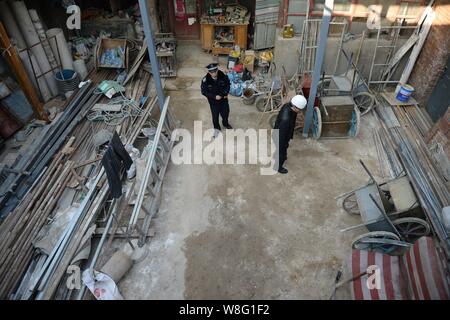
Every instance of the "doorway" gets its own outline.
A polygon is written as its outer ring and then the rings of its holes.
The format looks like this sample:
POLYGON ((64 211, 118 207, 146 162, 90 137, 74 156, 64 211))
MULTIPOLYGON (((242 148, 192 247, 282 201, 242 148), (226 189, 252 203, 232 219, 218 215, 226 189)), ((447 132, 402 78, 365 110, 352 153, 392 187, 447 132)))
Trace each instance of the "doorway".
POLYGON ((450 56, 444 69, 444 71, 433 90, 427 104, 426 109, 434 122, 444 115, 449 107, 450 95, 450 56))
POLYGON ((201 14, 200 11, 201 9, 200 0, 169 0, 170 6, 170 11, 171 17, 170 17, 173 22, 173 29, 176 37, 182 39, 200 39, 200 28, 199 19, 201 14))

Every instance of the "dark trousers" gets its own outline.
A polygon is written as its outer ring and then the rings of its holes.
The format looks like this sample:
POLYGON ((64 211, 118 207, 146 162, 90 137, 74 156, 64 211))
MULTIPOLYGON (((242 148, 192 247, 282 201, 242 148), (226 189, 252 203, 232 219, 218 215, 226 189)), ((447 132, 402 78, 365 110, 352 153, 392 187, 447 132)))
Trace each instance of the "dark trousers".
POLYGON ((287 159, 287 150, 289 146, 289 142, 284 142, 286 143, 280 143, 279 150, 279 165, 278 169, 282 167, 283 167, 284 163, 287 159))
POLYGON ((228 100, 223 100, 223 101, 212 103, 210 103, 210 105, 212 116, 213 125, 215 129, 221 130, 221 128, 219 122, 219 115, 220 115, 222 119, 222 123, 225 127, 229 125, 228 121, 229 113, 230 112, 229 107, 228 100))

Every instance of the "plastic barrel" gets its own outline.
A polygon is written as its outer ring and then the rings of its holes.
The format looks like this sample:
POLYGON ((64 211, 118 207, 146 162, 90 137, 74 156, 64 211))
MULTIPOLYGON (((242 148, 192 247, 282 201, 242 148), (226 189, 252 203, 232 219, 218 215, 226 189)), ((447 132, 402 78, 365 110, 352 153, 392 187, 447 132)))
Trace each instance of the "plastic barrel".
POLYGON ((402 102, 407 102, 411 96, 414 90, 414 89, 412 86, 408 85, 402 85, 400 88, 400 89, 397 94, 396 99, 402 102))
POLYGON ((78 77, 78 74, 73 70, 69 69, 65 69, 61 71, 58 71, 55 75, 56 83, 57 81, 58 90, 61 95, 65 95, 65 93, 73 91, 77 88, 80 81, 78 77))

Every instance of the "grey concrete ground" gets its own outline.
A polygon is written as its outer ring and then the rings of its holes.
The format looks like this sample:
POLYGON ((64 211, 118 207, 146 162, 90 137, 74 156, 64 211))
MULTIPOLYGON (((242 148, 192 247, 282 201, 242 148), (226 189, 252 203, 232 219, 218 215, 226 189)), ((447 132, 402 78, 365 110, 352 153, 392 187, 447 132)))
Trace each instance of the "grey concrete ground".
MULTIPOLYGON (((165 179, 160 212, 154 221, 155 235, 147 245, 148 255, 146 259, 136 264, 119 284, 121 292, 126 299, 327 299, 331 292, 336 272, 348 255, 352 238, 367 230, 361 229, 343 234, 338 230, 361 222, 344 212, 334 197, 366 183, 368 179, 357 161, 361 158, 377 174, 376 152, 372 140, 372 130, 375 124, 371 114, 362 118, 362 130, 356 139, 307 141, 296 136, 290 147, 286 167, 290 170, 288 175, 260 176, 258 165, 170 165, 165 179)), ((198 89, 205 67, 213 58, 202 51, 198 42, 180 42, 178 50, 179 74, 177 79, 167 81, 166 87, 171 98, 171 108, 184 127, 192 130, 194 120, 203 120, 206 125, 211 126, 209 105, 198 89)), ((258 128, 259 114, 255 107, 242 104, 239 98, 232 98, 230 123, 236 128, 258 128)), ((349 298, 348 288, 338 291, 338 298, 349 298)))

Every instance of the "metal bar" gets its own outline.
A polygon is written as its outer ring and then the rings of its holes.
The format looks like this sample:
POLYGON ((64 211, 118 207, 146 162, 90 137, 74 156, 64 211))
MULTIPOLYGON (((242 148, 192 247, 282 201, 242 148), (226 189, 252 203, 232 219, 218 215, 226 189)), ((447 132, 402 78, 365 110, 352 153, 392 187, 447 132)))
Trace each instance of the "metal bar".
MULTIPOLYGON (((93 258, 88 268, 89 272, 93 272, 93 270, 100 254, 107 236, 112 225, 113 219, 116 213, 118 205, 116 204, 120 203, 119 199, 113 199, 114 203, 112 204, 113 208, 113 209, 108 219, 107 224, 105 228, 105 232, 103 234, 97 247, 93 258)), ((80 289, 77 296, 77 300, 81 300, 83 298, 86 288, 85 284, 80 289)))
POLYGON ((93 86, 91 89, 91 81, 82 87, 66 109, 62 116, 58 120, 50 129, 39 147, 39 152, 34 152, 29 163, 25 166, 26 170, 31 172, 31 175, 24 178, 24 176, 17 176, 12 183, 15 187, 16 194, 14 198, 10 197, 10 192, 0 198, 0 215, 11 212, 17 205, 20 199, 22 199, 29 190, 30 181, 34 181, 35 177, 39 175, 42 170, 60 147, 68 135, 80 120, 84 117, 83 110, 90 107, 89 101, 94 103, 101 97, 100 95, 92 96, 92 92, 96 89, 93 86))
POLYGON ((334 68, 333 75, 335 75, 337 71, 338 64, 340 59, 342 49, 344 36, 345 35, 346 25, 344 24, 342 28, 341 36, 340 40, 338 53, 336 57, 335 67, 334 68))
POLYGON ((44 101, 44 97, 42 93, 42 92, 38 79, 39 77, 41 77, 36 75, 36 71, 33 64, 30 53, 29 49, 23 49, 26 50, 28 59, 30 64, 31 68, 35 81, 36 84, 38 89, 38 92, 41 97, 42 101, 44 101))
POLYGON ((359 161, 366 172, 374 183, 376 184, 376 180, 375 179, 364 163, 360 158, 359 161))
MULTIPOLYGON (((369 220, 361 224, 351 226, 340 230, 340 232, 346 232, 352 230, 372 224, 385 221, 385 219, 372 219, 374 220, 369 220)), ((395 212, 391 214, 386 215, 390 217, 392 216, 396 216, 400 214, 404 213, 407 211, 402 211, 400 212, 395 212)))
POLYGON ((373 81, 369 82, 372 84, 376 84, 393 83, 391 84, 399 83, 399 80, 385 81, 381 81, 381 80, 379 81, 373 81))
POLYGON ((353 62, 353 53, 352 51, 350 58, 348 62, 348 64, 346 68, 345 77, 347 77, 348 72, 351 68, 351 66, 353 62))
MULTIPOLYGON (((335 197, 334 199, 337 200, 337 199, 345 197, 353 193, 362 189, 366 188, 369 185, 365 185, 361 187, 359 187, 357 188, 342 194, 335 197)), ((405 176, 404 174, 402 175, 400 175, 392 179, 386 181, 382 183, 380 183, 380 186, 384 185, 388 183, 396 180, 401 177, 405 176)))
POLYGON ((322 22, 319 38, 318 50, 316 56, 311 88, 310 93, 308 100, 307 109, 305 117, 305 125, 303 131, 303 137, 308 137, 309 130, 311 126, 313 115, 314 102, 316 97, 318 84, 321 74, 322 65, 325 53, 328 35, 329 26, 334 3, 334 0, 326 0, 324 7, 322 22))
POLYGON ((128 228, 131 232, 136 224, 142 204, 144 199, 145 191, 153 165, 158 147, 161 134, 168 108, 170 97, 168 97, 165 102, 162 110, 157 129, 150 152, 148 158, 144 174, 139 189, 140 191, 137 197, 131 216, 128 228))
POLYGON ((406 26, 397 25, 393 26, 380 26, 379 30, 380 29, 415 29, 418 27, 414 26, 406 26))
MULTIPOLYGON (((44 72, 42 72, 42 70, 40 75, 36 75, 36 72, 33 66, 30 55, 30 49, 45 42, 49 42, 50 43, 49 39, 55 38, 57 49, 59 61, 61 61, 61 58, 59 52, 58 42, 56 35, 44 40, 42 40, 31 46, 24 49, 19 50, 19 52, 22 52, 27 51, 27 54, 32 68, 33 74, 36 80, 55 70, 62 69, 61 63, 57 63, 57 67, 53 67, 53 69, 50 65, 50 69, 48 71, 44 72)), ((38 88, 40 91, 39 85, 38 83, 38 88)))
POLYGON ((12 47, 6 31, 2 23, 0 23, 0 44, 4 49, 3 55, 7 61, 10 65, 16 77, 32 107, 34 112, 39 119, 46 121, 48 121, 48 117, 45 112, 33 85, 30 80, 17 51, 12 47))
MULTIPOLYGON (((55 42, 55 45, 57 50, 58 60, 56 61, 58 64, 58 68, 59 66, 61 78, 63 78, 62 69, 63 69, 62 65, 62 61, 59 49, 58 40, 56 36, 56 35, 53 36, 48 39, 54 38, 55 42)), ((48 40, 49 44, 50 44, 50 39, 49 42, 48 40)))
POLYGON ((382 207, 380 206, 372 194, 369 193, 369 196, 382 215, 384 219, 391 227, 399 237, 402 240, 404 240, 404 238, 399 232, 393 224, 382 207))
POLYGON ((97 186, 104 173, 104 169, 102 168, 97 176, 88 193, 83 200, 78 209, 76 213, 71 220, 70 223, 56 244, 39 273, 34 282, 29 286, 29 290, 33 291, 40 282, 40 287, 42 287, 50 275, 50 273, 54 267, 56 262, 59 261, 59 257, 63 254, 64 249, 78 221, 85 211, 88 206, 88 202, 90 202, 92 196, 97 189, 97 186))
POLYGON ((379 43, 380 34, 381 30, 381 28, 379 28, 377 34, 377 38, 376 42, 373 56, 370 70, 368 80, 368 84, 370 85, 372 81, 371 81, 372 79, 373 69, 376 57, 377 48, 379 43))
MULTIPOLYGON (((348 124, 353 122, 350 120, 348 121, 332 121, 328 122, 326 121, 322 121, 322 125, 327 124, 348 124)), ((324 109, 326 109, 325 106, 324 109)), ((326 111, 325 113, 327 113, 326 111)), ((328 117, 328 114, 327 115, 328 117)))
MULTIPOLYGON (((389 244, 401 246, 406 247, 411 247, 413 244, 407 242, 395 240, 383 239, 383 243, 385 244, 389 244)), ((365 239, 361 240, 361 243, 373 243, 378 244, 379 242, 379 240, 375 239, 365 239)))
POLYGON ((151 220, 157 209, 155 207, 158 202, 158 198, 160 194, 164 176, 170 159, 170 151, 173 147, 174 141, 172 141, 168 152, 162 168, 160 174, 158 175, 159 179, 155 187, 151 192, 155 195, 152 201, 150 207, 150 211, 146 215, 144 219, 143 225, 143 229, 144 233, 140 238, 138 244, 139 247, 142 247, 145 243, 150 225, 151 220))
POLYGON ((151 28, 149 16, 148 3, 146 0, 139 0, 139 4, 144 30, 145 36, 147 40, 148 52, 150 58, 152 73, 155 83, 158 99, 160 110, 162 111, 164 107, 165 98, 160 75, 159 63, 156 54, 156 50, 154 42, 153 32, 151 28))

